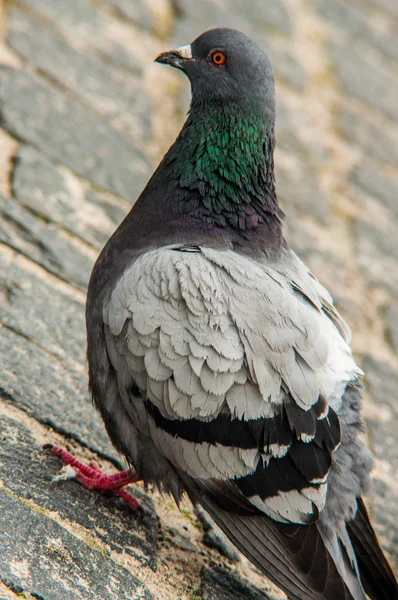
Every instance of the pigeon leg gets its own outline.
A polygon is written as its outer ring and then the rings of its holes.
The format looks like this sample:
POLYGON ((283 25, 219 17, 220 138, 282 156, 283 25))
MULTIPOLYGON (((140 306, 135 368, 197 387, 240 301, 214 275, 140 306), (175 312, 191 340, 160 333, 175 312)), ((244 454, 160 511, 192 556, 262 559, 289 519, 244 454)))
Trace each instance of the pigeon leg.
POLYGON ((57 445, 52 446, 48 444, 45 448, 55 455, 59 457, 66 466, 73 468, 66 472, 65 478, 75 479, 85 487, 89 489, 94 489, 104 491, 109 491, 118 495, 134 510, 141 510, 139 503, 134 496, 122 488, 127 485, 142 480, 133 469, 128 469, 108 476, 99 466, 94 460, 88 465, 79 460, 66 450, 57 445))

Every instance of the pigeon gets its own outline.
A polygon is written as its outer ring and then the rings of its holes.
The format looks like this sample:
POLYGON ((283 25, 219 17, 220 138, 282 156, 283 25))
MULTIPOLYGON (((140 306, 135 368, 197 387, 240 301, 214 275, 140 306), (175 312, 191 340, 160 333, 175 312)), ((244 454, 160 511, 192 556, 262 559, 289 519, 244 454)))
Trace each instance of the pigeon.
MULTIPOLYGON (((362 497, 368 489, 372 458, 360 435, 364 428, 362 416, 363 373, 355 363, 350 348, 350 329, 334 307, 331 296, 289 247, 283 236, 283 213, 277 202, 274 173, 275 121, 275 94, 272 67, 265 53, 242 32, 219 27, 201 34, 193 43, 159 55, 155 62, 177 68, 189 78, 192 91, 191 105, 183 128, 133 207, 100 254, 91 275, 86 308, 90 391, 115 448, 127 459, 130 469, 121 474, 105 476, 96 464, 81 467, 77 477, 83 484, 124 494, 122 484, 140 479, 173 496, 178 504, 183 493, 206 510, 239 550, 292 600, 378 600, 398 599, 398 584, 376 538, 362 497)), ((53 451, 79 471, 79 465, 57 446, 53 451)))

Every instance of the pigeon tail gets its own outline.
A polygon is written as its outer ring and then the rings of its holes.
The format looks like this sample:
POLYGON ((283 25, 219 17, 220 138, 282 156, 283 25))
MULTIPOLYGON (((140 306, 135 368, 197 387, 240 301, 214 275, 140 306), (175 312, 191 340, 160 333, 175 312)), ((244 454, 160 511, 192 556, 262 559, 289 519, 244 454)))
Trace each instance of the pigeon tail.
POLYGON ((326 547, 334 562, 339 573, 349 589, 354 600, 366 600, 366 596, 360 580, 360 575, 354 550, 345 527, 341 536, 334 534, 330 537, 324 534, 321 526, 319 529, 326 547))
POLYGON ((358 499, 358 509, 355 518, 347 524, 348 533, 357 558, 358 565, 361 573, 362 582, 367 595, 373 600, 398 600, 398 585, 391 568, 388 563, 379 544, 375 533, 370 523, 368 514, 364 503, 362 499, 358 499))
POLYGON ((330 554, 326 548, 316 523, 309 526, 277 523, 265 515, 254 514, 250 516, 237 514, 223 509, 206 493, 194 489, 197 484, 190 482, 190 498, 200 503, 233 543, 260 571, 287 594, 290 600, 365 600, 363 593, 353 595, 348 585, 341 576, 330 554))

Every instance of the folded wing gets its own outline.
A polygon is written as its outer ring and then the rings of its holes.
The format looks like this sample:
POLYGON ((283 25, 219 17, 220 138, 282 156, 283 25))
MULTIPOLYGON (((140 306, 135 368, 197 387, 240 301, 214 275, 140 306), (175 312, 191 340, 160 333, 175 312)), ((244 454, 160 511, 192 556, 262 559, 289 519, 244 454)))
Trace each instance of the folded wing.
POLYGON ((308 293, 304 292, 302 281, 232 252, 185 246, 164 248, 144 254, 123 274, 104 306, 103 315, 108 354, 116 372, 120 397, 125 409, 141 432, 151 438, 158 451, 171 463, 193 498, 202 502, 240 548, 273 579, 294 598, 319 598, 347 599, 352 597, 335 566, 314 523, 326 504, 328 475, 333 452, 340 443, 341 435, 338 413, 345 386, 361 374, 340 331, 347 332, 329 300, 313 285, 308 293), (132 385, 139 393, 131 394, 132 385))

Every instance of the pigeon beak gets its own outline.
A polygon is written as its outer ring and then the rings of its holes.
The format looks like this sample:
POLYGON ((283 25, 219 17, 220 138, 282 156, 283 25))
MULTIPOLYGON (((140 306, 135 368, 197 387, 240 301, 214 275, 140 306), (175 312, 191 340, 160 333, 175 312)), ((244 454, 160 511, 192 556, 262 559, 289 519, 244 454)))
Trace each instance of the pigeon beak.
POLYGON ((171 51, 167 51, 159 54, 155 60, 155 62, 162 64, 166 64, 179 69, 184 70, 184 63, 189 60, 193 58, 192 54, 192 50, 190 45, 186 45, 171 51))

